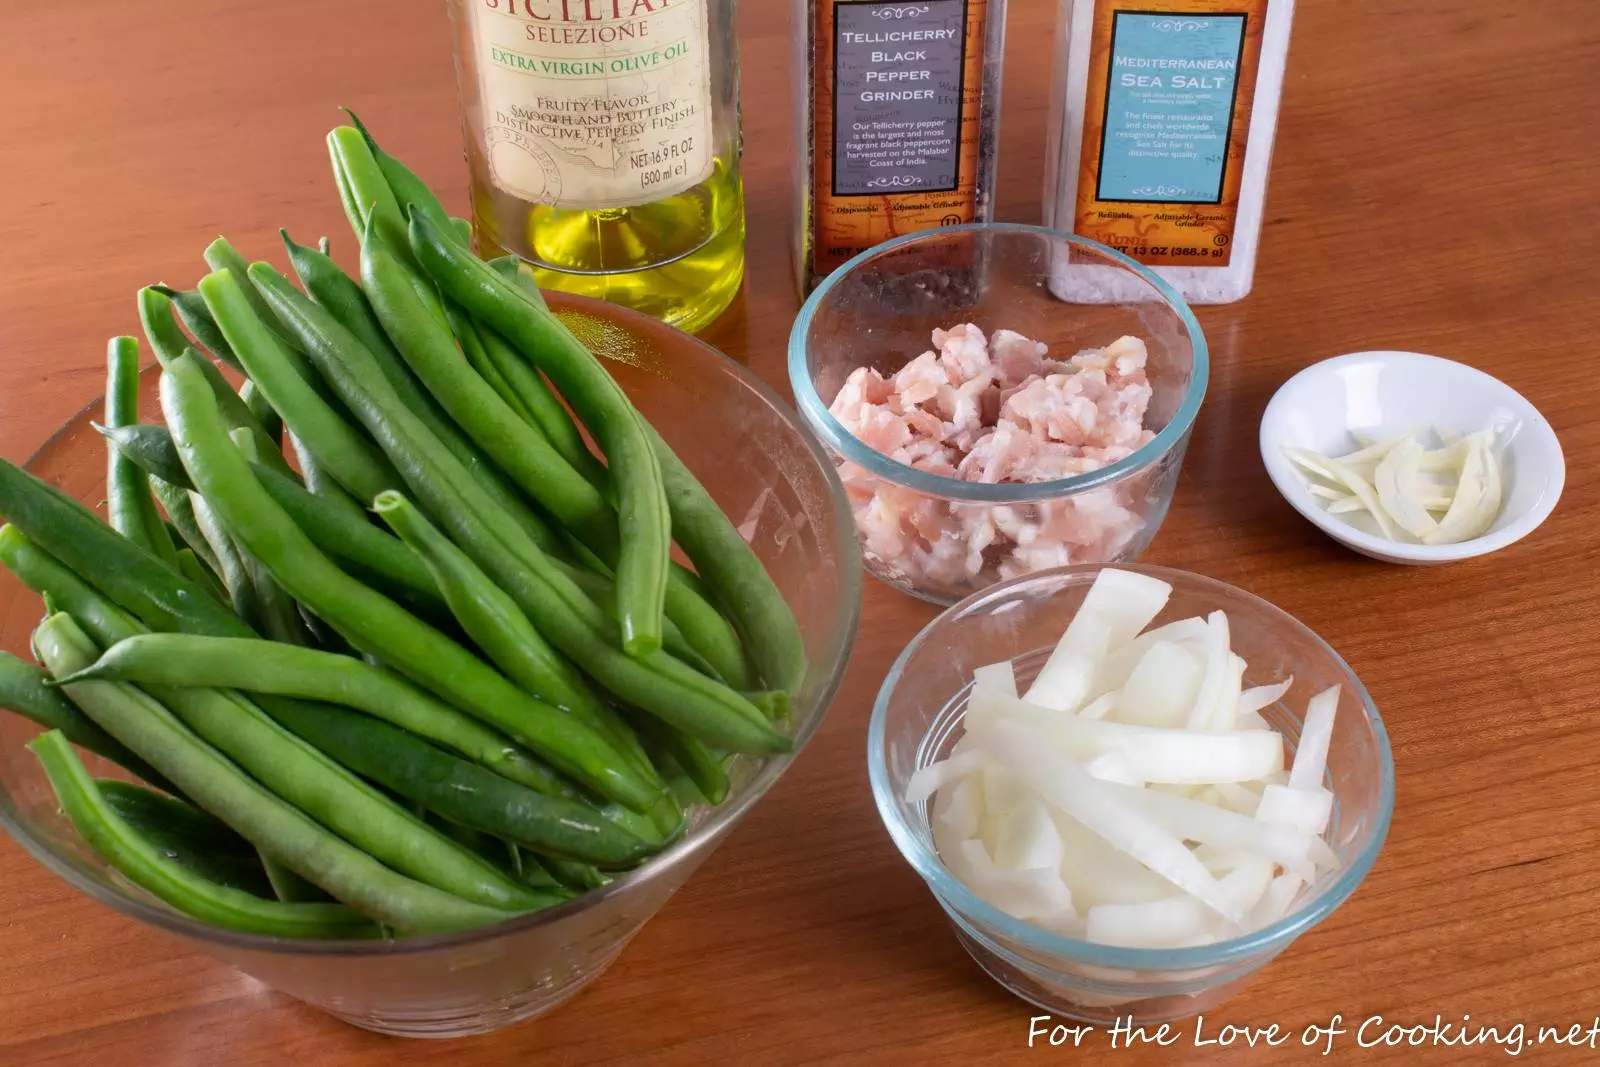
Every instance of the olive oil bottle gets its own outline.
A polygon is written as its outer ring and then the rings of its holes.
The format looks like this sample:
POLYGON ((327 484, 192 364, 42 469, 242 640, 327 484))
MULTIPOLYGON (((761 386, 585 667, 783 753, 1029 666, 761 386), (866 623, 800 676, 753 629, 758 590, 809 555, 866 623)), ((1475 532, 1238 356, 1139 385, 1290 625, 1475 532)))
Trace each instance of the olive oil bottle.
POLYGON ((727 308, 743 281, 744 214, 739 159, 738 66, 732 0, 450 0, 456 35, 456 65, 472 191, 473 227, 482 254, 512 253, 529 264, 542 287, 610 300, 694 333, 727 308))

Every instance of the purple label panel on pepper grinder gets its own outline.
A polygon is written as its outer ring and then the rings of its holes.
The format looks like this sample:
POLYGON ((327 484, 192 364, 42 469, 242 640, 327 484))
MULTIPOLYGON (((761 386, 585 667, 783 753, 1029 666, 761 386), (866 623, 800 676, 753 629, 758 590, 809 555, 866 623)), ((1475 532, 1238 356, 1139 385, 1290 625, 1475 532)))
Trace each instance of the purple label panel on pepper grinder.
POLYGON ((835 6, 834 137, 833 195, 882 195, 887 193, 954 190, 959 184, 960 134, 967 0, 922 0, 916 3, 894 2, 839 3, 835 6))

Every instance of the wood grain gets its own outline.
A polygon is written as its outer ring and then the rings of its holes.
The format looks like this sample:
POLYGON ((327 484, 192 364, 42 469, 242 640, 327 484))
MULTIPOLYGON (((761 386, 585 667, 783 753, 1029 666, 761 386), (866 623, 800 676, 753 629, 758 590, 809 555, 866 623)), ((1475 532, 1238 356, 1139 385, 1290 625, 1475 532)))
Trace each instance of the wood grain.
MULTIPOLYGON (((1600 241, 1594 145, 1600 132, 1600 26, 1588 0, 1492 1, 1301 0, 1255 293, 1241 305, 1201 311, 1216 365, 1174 508, 1147 558, 1240 583, 1304 620, 1339 649, 1368 684, 1390 727, 1398 773, 1398 810, 1380 862, 1350 902, 1273 963, 1211 1021, 1293 1028, 1341 1017, 1570 1025, 1600 1016, 1600 777, 1594 693, 1599 692, 1600 399, 1592 343, 1600 328, 1593 263, 1600 241), (1565 499, 1536 536, 1494 557, 1433 569, 1400 569, 1354 558, 1314 531, 1275 495, 1255 453, 1256 422, 1271 392, 1296 369, 1329 354, 1376 346, 1434 351, 1501 375, 1544 411, 1563 440, 1570 468, 1565 499)), ((964 958, 933 901, 879 827, 863 767, 867 709, 890 661, 933 611, 869 583, 859 646, 832 713, 803 759, 597 986, 547 1019, 451 1046, 386 1040, 337 1024, 77 895, 7 841, 0 845, 0 1060, 10 1065, 418 1064, 731 1064, 1067 1061, 1071 1049, 1026 1048, 1030 1014, 964 958)), ((442 5, 235 4, 8 3, 0 17, 0 200, 6 223, 0 285, 0 454, 19 461, 99 390, 104 338, 136 329, 132 292, 155 279, 188 285, 202 272, 201 248, 220 231, 252 255, 272 254, 280 224, 304 241, 328 232, 347 263, 350 247, 319 141, 343 103, 356 108, 456 207, 466 197, 442 5)), ((747 291, 706 337, 784 389, 781 352, 796 304, 789 272, 788 5, 765 0, 741 12, 751 241, 747 291)), ((1012 3, 1000 197, 1003 218, 1038 218, 1053 12, 1045 0, 1012 3)), ((1316 1050, 1195 1047, 1189 1035, 1172 1048, 1117 1051, 1116 1064, 1317 1061, 1316 1050)), ((1356 1049, 1351 1033, 1335 1059, 1383 1064, 1504 1062, 1498 1049, 1356 1049)), ((1524 1053, 1542 1063, 1568 1058, 1548 1047, 1524 1053)))

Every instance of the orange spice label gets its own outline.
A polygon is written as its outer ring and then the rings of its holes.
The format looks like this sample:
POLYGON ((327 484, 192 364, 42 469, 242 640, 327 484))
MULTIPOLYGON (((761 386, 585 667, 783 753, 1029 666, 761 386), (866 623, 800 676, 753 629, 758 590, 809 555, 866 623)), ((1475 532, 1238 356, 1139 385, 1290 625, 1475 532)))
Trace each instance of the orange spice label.
POLYGON ((819 0, 813 33, 812 226, 808 268, 814 277, 825 275, 862 251, 898 235, 974 221, 977 214, 983 71, 988 0, 819 0))
POLYGON ((1075 221, 1076 232, 1117 249, 1148 265, 1225 266, 1230 257, 1268 0, 1154 0, 1150 2, 1105 0, 1095 8, 1087 83, 1075 221))

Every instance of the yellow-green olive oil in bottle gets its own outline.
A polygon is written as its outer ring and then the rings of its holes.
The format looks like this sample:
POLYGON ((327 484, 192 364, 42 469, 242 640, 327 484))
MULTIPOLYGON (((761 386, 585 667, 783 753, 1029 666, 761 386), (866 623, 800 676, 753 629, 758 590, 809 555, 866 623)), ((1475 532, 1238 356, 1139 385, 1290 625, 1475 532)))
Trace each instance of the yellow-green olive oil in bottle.
POLYGON ((456 64, 472 190, 473 227, 482 255, 514 254, 530 265, 541 287, 599 298, 632 308, 694 333, 725 310, 741 284, 744 262, 744 212, 739 160, 738 72, 733 0, 450 0, 457 38, 456 64))

